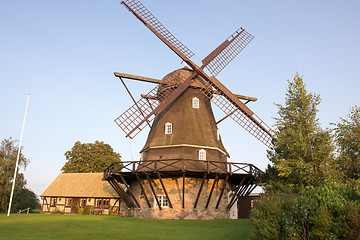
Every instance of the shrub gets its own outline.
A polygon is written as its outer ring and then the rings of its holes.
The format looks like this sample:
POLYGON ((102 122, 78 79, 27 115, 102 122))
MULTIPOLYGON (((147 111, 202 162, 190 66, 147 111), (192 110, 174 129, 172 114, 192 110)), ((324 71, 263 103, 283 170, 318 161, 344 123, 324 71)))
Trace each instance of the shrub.
POLYGON ((285 193, 282 191, 273 192, 262 196, 255 203, 252 211, 250 220, 254 227, 254 231, 250 239, 350 239, 360 239, 360 181, 354 181, 350 183, 326 183, 317 187, 308 187, 296 193, 285 193))
POLYGON ((78 215, 90 215, 91 211, 91 210, 94 208, 90 206, 80 207, 77 205, 78 211, 78 215))

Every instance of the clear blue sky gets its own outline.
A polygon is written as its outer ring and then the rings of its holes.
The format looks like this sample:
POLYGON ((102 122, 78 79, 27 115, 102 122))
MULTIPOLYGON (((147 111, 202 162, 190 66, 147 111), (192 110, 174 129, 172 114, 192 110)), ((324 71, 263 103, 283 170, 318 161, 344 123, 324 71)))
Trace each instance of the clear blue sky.
MULTIPOLYGON (((72 148, 75 141, 92 142, 99 140, 108 143, 127 160, 138 160, 140 150, 145 142, 148 128, 132 140, 126 139, 120 128, 112 121, 133 103, 118 79, 113 76, 114 71, 156 78, 161 78, 169 72, 181 67, 181 60, 174 54, 117 1, 0 1, 0 111, 0 139, 11 137, 19 140, 27 95, 31 94, 23 141, 23 154, 32 161, 24 172, 30 189, 40 194, 60 172, 65 162, 64 152, 72 148)), ((158 1, 142 0, 148 9, 181 41, 197 55, 192 60, 198 63, 231 34, 241 26, 256 37, 245 49, 217 78, 235 93, 257 97, 258 101, 247 105, 269 125, 273 125, 277 112, 276 103, 283 103, 288 79, 292 79, 297 71, 303 76, 309 91, 320 94, 322 99, 318 115, 324 128, 348 114, 350 107, 360 103, 359 91, 360 21, 360 2, 356 0, 342 1, 323 0, 319 1, 199 1, 158 1)), ((229 119, 219 125, 224 143, 231 157, 229 161, 253 163, 263 170, 268 163, 265 146, 229 119)), ((153 88, 151 84, 128 82, 130 88, 136 98, 153 88)), ((223 115, 215 115, 218 120, 223 115)))

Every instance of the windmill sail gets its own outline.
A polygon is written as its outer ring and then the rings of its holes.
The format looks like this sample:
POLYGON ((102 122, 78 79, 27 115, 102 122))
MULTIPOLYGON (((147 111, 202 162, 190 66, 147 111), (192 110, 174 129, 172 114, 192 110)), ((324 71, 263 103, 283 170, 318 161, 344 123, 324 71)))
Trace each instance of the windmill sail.
POLYGON ((159 38, 169 47, 177 54, 182 58, 190 58, 195 55, 194 53, 183 44, 164 27, 158 20, 140 1, 136 0, 126 0, 121 3, 127 8, 142 22, 159 38))
POLYGON ((142 130, 146 123, 152 120, 155 114, 159 114, 180 96, 191 84, 193 80, 199 75, 203 78, 206 87, 202 90, 205 95, 211 97, 214 90, 220 92, 220 97, 215 97, 212 99, 215 104, 227 114, 233 113, 230 115, 236 122, 262 142, 268 147, 272 146, 272 138, 269 127, 264 123, 243 103, 220 82, 214 76, 224 69, 245 47, 253 38, 253 36, 241 28, 233 34, 227 39, 207 57, 202 61, 203 65, 200 67, 193 63, 189 58, 194 54, 167 30, 151 13, 139 0, 126 0, 122 2, 136 17, 183 60, 193 69, 193 73, 188 79, 177 81, 176 85, 165 87, 166 91, 159 91, 160 89, 155 88, 152 93, 147 95, 154 95, 157 90, 158 101, 155 105, 148 104, 149 100, 141 99, 139 104, 141 107, 134 106, 128 110, 117 119, 120 122, 119 126, 123 125, 122 129, 128 134, 126 136, 130 137, 142 130), (202 69, 207 68, 214 77, 209 77, 202 69))
POLYGON ((264 144, 270 148, 272 147, 272 136, 270 132, 271 130, 269 126, 268 126, 254 113, 243 103, 238 99, 224 86, 214 77, 211 77, 211 82, 208 82, 207 88, 201 89, 202 93, 209 98, 211 98, 212 102, 218 107, 226 114, 230 116, 233 120, 264 144), (211 94, 214 90, 218 91, 223 94, 215 95, 211 94))
MULTIPOLYGON (((153 119, 154 115, 150 115, 151 111, 158 106, 159 102, 155 99, 151 99, 143 97, 118 117, 114 120, 117 124, 125 133, 127 137, 134 138, 141 130, 147 126, 147 122, 143 120, 147 117, 147 121, 150 123, 153 119)), ((154 88, 146 95, 151 96, 156 95, 159 85, 154 88)))
POLYGON ((203 65, 202 68, 206 68, 214 77, 219 73, 239 54, 250 42, 254 37, 250 33, 246 32, 244 28, 241 28, 238 30, 227 39, 217 48, 211 53, 202 61, 203 65))

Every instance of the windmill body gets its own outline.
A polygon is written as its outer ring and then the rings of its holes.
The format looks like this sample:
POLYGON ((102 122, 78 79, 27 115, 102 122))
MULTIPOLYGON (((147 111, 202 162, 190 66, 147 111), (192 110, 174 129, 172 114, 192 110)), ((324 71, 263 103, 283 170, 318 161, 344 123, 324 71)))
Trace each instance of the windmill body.
POLYGON ((142 158, 138 161, 127 161, 110 165, 104 172, 104 177, 118 193, 124 203, 119 211, 120 214, 137 217, 175 219, 206 219, 229 218, 235 206, 240 206, 241 200, 248 196, 256 186, 254 180, 259 171, 253 164, 228 162, 229 155, 223 145, 212 109, 212 103, 220 108, 226 114, 219 122, 229 117, 266 145, 271 147, 271 135, 267 127, 245 104, 256 99, 231 93, 215 76, 254 38, 242 28, 237 31, 203 60, 201 68, 188 59, 194 54, 171 34, 147 9, 139 0, 126 0, 121 3, 127 8, 189 66, 173 71, 160 80, 126 74, 114 73, 120 79, 133 100, 135 104, 118 117, 115 121, 125 133, 127 137, 133 138, 139 132, 147 126, 151 127, 146 143, 140 151, 142 158), (135 101, 122 78, 158 83, 156 87, 138 101, 135 101), (214 75, 210 77, 204 72, 205 68, 214 75))
MULTIPOLYGON (((210 100, 201 91, 203 85, 198 79, 175 101, 155 117, 146 143, 141 152, 142 160, 163 160, 186 159, 199 159, 199 151, 203 150, 205 159, 216 161, 227 161, 228 155, 222 143, 215 119, 213 115, 210 100), (165 129, 168 125, 171 129, 165 129)), ((163 87, 174 87, 167 84, 167 79, 175 79, 180 76, 187 77, 191 75, 191 69, 184 68, 175 71, 165 76, 159 89, 161 92, 163 87)))

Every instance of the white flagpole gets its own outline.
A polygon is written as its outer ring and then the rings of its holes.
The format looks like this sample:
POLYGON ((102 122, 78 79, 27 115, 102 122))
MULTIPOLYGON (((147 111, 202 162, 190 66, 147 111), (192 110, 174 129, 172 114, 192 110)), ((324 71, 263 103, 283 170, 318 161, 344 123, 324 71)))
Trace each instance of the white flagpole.
POLYGON ((7 216, 9 217, 10 213, 10 211, 12 203, 13 196, 15 184, 17 173, 18 166, 20 154, 22 141, 23 134, 26 118, 28 105, 30 94, 28 94, 27 102, 25 112, 22 128, 20 140, 18 150, 16 164, 14 172, 14 175, 13 180, 11 193, 9 203, 7 216))

